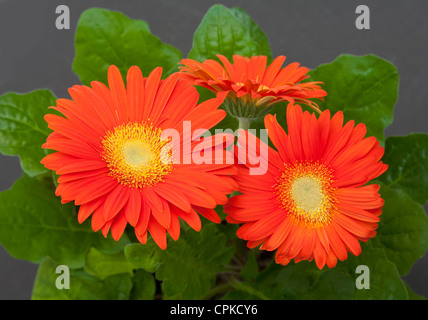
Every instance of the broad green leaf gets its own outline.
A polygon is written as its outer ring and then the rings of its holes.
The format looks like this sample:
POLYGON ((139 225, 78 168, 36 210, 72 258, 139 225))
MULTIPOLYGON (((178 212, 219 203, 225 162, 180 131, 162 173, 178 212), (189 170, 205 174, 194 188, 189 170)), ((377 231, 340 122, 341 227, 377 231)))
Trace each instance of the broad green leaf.
POLYGON ((40 264, 33 289, 32 296, 32 300, 126 300, 130 297, 132 286, 132 280, 130 274, 119 274, 110 276, 102 280, 94 276, 92 276, 79 269, 70 269, 69 289, 58 289, 56 285, 58 277, 63 275, 55 272, 58 264, 49 259, 47 259, 40 264))
POLYGON ((131 300, 153 300, 156 290, 156 285, 154 276, 150 273, 142 269, 138 269, 132 279, 133 283, 133 287, 131 293, 131 300))
MULTIPOLYGON (((130 241, 126 233, 123 234, 121 238, 117 241, 112 238, 111 234, 110 234, 106 237, 103 236, 98 232, 92 244, 92 247, 98 250, 99 252, 110 255, 116 254, 123 251, 126 246, 130 244, 130 241)), ((88 226, 89 228, 89 224, 88 222, 88 226)))
POLYGON ((84 269, 87 273, 95 276, 102 280, 103 280, 109 276, 117 274, 126 273, 132 275, 134 267, 127 261, 125 257, 123 252, 119 252, 115 254, 106 254, 99 251, 93 248, 91 248, 86 257, 84 269))
POLYGON ((255 250, 251 250, 248 255, 245 265, 241 268, 240 274, 243 279, 247 281, 251 281, 255 279, 259 273, 259 269, 258 264, 256 258, 255 250))
POLYGON ((211 224, 205 226, 202 231, 198 233, 191 229, 187 230, 186 237, 177 242, 166 251, 162 263, 156 273, 156 278, 163 282, 162 289, 166 297, 186 299, 201 299, 206 292, 215 284, 217 273, 223 270, 224 265, 228 263, 233 255, 234 248, 226 245, 226 237, 218 232, 215 225, 211 224))
POLYGON ((416 133, 405 136, 397 136, 386 138, 385 151, 382 161, 388 165, 388 169, 379 179, 390 187, 401 189, 406 192, 416 201, 423 205, 428 202, 428 134, 416 133))
POLYGON ((241 8, 238 7, 234 7, 229 10, 239 21, 243 25, 246 27, 252 39, 256 41, 260 47, 262 54, 268 56, 268 63, 271 58, 271 51, 269 41, 266 35, 255 21, 241 8))
POLYGON ((209 289, 215 284, 216 276, 230 260, 235 249, 226 244, 226 236, 218 231, 216 225, 209 224, 203 227, 200 233, 190 229, 180 235, 180 239, 176 242, 169 242, 167 250, 163 251, 149 242, 147 245, 131 245, 125 248, 125 254, 131 263, 134 263, 136 267, 144 267, 148 271, 155 271, 156 279, 163 282, 162 287, 164 298, 181 299, 202 299, 209 289), (149 262, 151 256, 153 261, 149 262))
POLYGON ((399 274, 397 266, 390 260, 388 255, 385 254, 385 250, 368 245, 369 246, 362 244, 362 254, 358 257, 353 257, 349 262, 348 269, 356 280, 361 274, 356 273, 357 266, 364 265, 369 268, 370 282, 370 289, 356 289, 354 299, 363 300, 404 300, 408 299, 408 296, 406 288, 399 274))
POLYGON ((266 55, 271 61, 271 50, 266 36, 252 19, 241 9, 237 8, 230 9, 218 4, 211 7, 206 14, 195 32, 193 40, 193 46, 187 57, 201 62, 207 59, 217 59, 216 54, 222 54, 231 60, 234 55, 251 56, 266 55))
POLYGON ((149 272, 155 272, 158 268, 162 261, 162 252, 153 241, 149 241, 147 244, 143 245, 136 243, 130 244, 125 247, 124 251, 126 259, 134 266, 137 268, 141 268, 149 272))
POLYGON ((393 119, 393 110, 398 96, 399 75, 396 67, 388 61, 374 55, 359 56, 347 55, 340 55, 336 60, 330 63, 321 65, 316 69, 310 72, 313 81, 324 81, 323 89, 327 91, 327 95, 324 102, 319 103, 321 110, 330 109, 332 113, 342 110, 345 117, 345 121, 353 120, 357 123, 364 123, 367 127, 367 136, 374 136, 383 142, 384 138, 384 128, 391 124, 393 119))
POLYGON ((300 300, 304 299, 313 300, 350 300, 354 299, 381 300, 395 299, 400 300, 408 298, 406 289, 394 264, 387 259, 383 250, 364 244, 362 254, 358 257, 351 256, 344 262, 339 262, 335 268, 318 270, 313 262, 301 262, 284 266, 279 265, 273 262, 268 268, 261 272, 254 283, 244 282, 235 285, 236 290, 227 294, 223 299, 247 299, 300 300), (356 285, 359 276, 364 275, 356 272, 359 265, 364 265, 368 267, 369 289, 358 289, 356 285))
POLYGON ((147 76, 153 69, 159 66, 163 67, 164 75, 176 67, 182 56, 181 52, 173 46, 164 43, 157 37, 151 34, 146 22, 129 18, 122 13, 98 8, 92 8, 83 12, 79 19, 75 36, 75 48, 76 54, 73 63, 73 71, 78 74, 82 83, 86 85, 95 80, 107 83, 107 70, 110 65, 116 65, 124 77, 131 66, 135 65, 141 68, 143 75, 147 76))
POLYGON ((351 276, 346 271, 335 269, 321 271, 316 268, 313 263, 303 262, 283 266, 273 263, 259 275, 254 283, 246 282, 234 285, 237 290, 232 296, 226 295, 225 300, 230 298, 237 299, 287 300, 318 299, 352 299, 355 292, 355 285, 351 276))
POLYGON ((32 176, 48 171, 41 165, 40 161, 46 155, 44 150, 40 147, 46 140, 51 131, 44 119, 49 107, 56 105, 56 97, 48 90, 38 90, 24 94, 19 94, 10 92, 0 96, 0 152, 6 155, 18 155, 20 158, 21 166, 24 172, 32 176))
MULTIPOLYGON (((11 189, 0 193, 0 242, 12 256, 18 259, 23 259, 38 263, 48 256, 60 264, 64 264, 72 268, 78 268, 83 267, 86 254, 91 246, 98 247, 105 251, 117 251, 116 246, 122 244, 110 239, 106 239, 99 233, 92 231, 89 220, 80 225, 77 220, 75 207, 70 204, 61 204, 60 200, 54 194, 54 188, 41 179, 24 176, 15 182, 11 189)), ((50 181, 50 177, 46 177, 50 181)))
POLYGON ((412 200, 410 196, 402 190, 390 188, 381 184, 380 193, 385 202, 383 207, 378 229, 378 233, 372 240, 375 246, 383 248, 388 256, 388 259, 395 263, 401 275, 407 274, 415 262, 424 256, 428 249, 428 218, 422 205, 412 200))

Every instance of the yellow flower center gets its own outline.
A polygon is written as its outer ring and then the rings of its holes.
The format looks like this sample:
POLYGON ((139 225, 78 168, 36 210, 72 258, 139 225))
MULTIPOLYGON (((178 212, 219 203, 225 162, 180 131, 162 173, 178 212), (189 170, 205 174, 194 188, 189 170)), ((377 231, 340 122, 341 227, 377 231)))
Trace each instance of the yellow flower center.
POLYGON ((298 178, 292 183, 291 190, 291 196, 295 203, 297 207, 306 212, 316 212, 320 210, 322 204, 325 197, 322 191, 322 185, 321 181, 317 178, 312 176, 304 176, 299 178, 298 178))
POLYGON ((122 147, 123 157, 125 162, 130 166, 136 168, 144 166, 153 158, 153 156, 149 148, 144 142, 137 140, 130 140, 126 142, 122 147))
POLYGON ((293 219, 310 227, 318 227, 329 223, 334 213, 336 200, 335 193, 335 188, 331 187, 333 180, 332 171, 326 166, 317 162, 301 162, 294 165, 287 165, 278 182, 274 187, 276 191, 278 199, 281 205, 293 219))
POLYGON ((161 129, 148 125, 140 123, 129 123, 120 125, 113 130, 107 132, 102 141, 103 152, 102 157, 107 163, 110 170, 110 175, 115 178, 121 183, 130 187, 137 188, 141 188, 154 185, 163 180, 163 177, 169 174, 173 169, 170 152, 166 152, 163 148, 169 141, 161 140, 161 129))

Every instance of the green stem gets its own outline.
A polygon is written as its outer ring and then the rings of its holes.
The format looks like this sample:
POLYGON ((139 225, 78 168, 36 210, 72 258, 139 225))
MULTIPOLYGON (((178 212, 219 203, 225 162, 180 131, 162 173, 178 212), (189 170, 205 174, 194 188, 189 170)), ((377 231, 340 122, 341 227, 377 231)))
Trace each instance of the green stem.
MULTIPOLYGON (((250 127, 251 120, 247 118, 242 117, 238 117, 238 130, 248 130, 250 127)), ((239 194, 239 192, 237 191, 235 191, 230 195, 231 197, 239 194)), ((236 144, 239 145, 237 141, 236 140, 236 144)))
POLYGON ((247 118, 245 118, 239 117, 238 119, 239 123, 238 127, 240 128, 238 129, 248 130, 250 127, 251 120, 247 118))
POLYGON ((228 291, 232 288, 231 284, 227 283, 225 284, 219 285, 213 288, 204 296, 203 300, 208 300, 216 296, 217 294, 222 293, 228 291))
POLYGON ((269 297, 268 297, 263 293, 250 286, 249 286, 242 282, 236 279, 231 279, 230 282, 231 286, 236 289, 242 291, 246 292, 262 300, 269 300, 269 297))

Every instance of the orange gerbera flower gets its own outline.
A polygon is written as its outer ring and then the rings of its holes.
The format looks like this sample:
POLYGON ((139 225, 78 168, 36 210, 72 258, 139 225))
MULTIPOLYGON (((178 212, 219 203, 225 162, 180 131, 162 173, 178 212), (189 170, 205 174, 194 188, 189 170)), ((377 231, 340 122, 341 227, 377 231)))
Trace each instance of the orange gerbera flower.
POLYGON ((266 69, 267 61, 267 56, 254 56, 250 58, 237 55, 233 55, 233 65, 225 56, 217 55, 223 65, 216 61, 210 59, 200 63, 191 59, 182 59, 180 69, 181 77, 188 80, 192 84, 204 87, 214 92, 229 92, 228 96, 224 103, 226 110, 236 117, 255 118, 261 117, 267 112, 267 108, 276 102, 287 101, 291 103, 298 102, 305 104, 320 112, 317 104, 308 99, 315 98, 323 98, 327 93, 319 87, 320 82, 311 82, 299 83, 308 77, 308 68, 302 67, 296 62, 289 64, 284 68, 280 68, 287 57, 279 55, 266 69))
POLYGON ((314 259, 320 270, 326 265, 331 268, 335 266, 338 260, 346 260, 348 251, 355 255, 359 255, 361 251, 359 241, 366 241, 375 235, 383 203, 378 192, 379 186, 375 184, 365 185, 366 183, 382 174, 388 167, 380 161, 384 151, 375 137, 364 138, 366 131, 365 124, 359 124, 354 127, 354 121, 350 121, 343 126, 343 113, 338 111, 331 119, 329 110, 324 111, 318 118, 307 111, 303 113, 300 106, 287 106, 288 136, 277 121, 275 116, 269 115, 265 116, 265 125, 270 139, 278 151, 266 146, 267 154, 260 154, 262 142, 257 139, 257 146, 246 143, 249 133, 241 130, 237 149, 241 148, 246 151, 237 154, 240 162, 237 178, 239 191, 244 194, 232 197, 226 206, 227 222, 244 224, 237 231, 238 237, 248 241, 248 247, 253 248, 261 244, 260 249, 276 251, 275 259, 278 264, 287 265, 292 258, 296 262, 314 259), (253 155, 268 157, 268 171, 263 175, 249 175, 250 163, 256 163, 253 155))
POLYGON ((112 65, 108 71, 108 87, 99 82, 91 82, 92 88, 85 86, 74 86, 68 90, 73 100, 59 99, 55 108, 65 117, 51 114, 44 116, 52 131, 43 147, 59 151, 46 156, 41 163, 59 175, 56 195, 61 196, 63 203, 73 201, 79 206, 78 221, 83 223, 92 213, 92 227, 94 231, 101 230, 106 237, 110 229, 114 240, 119 239, 128 223, 134 227, 136 236, 141 243, 147 243, 147 231, 162 250, 167 246, 167 231, 175 241, 179 238, 180 230, 179 217, 196 230, 200 230, 201 222, 197 213, 216 223, 221 221, 214 209, 217 204, 227 203, 227 195, 237 188, 236 182, 229 176, 237 171, 227 160, 220 163, 219 158, 226 160, 232 156, 224 150, 225 145, 233 143, 233 136, 224 135, 215 141, 212 136, 201 140, 195 131, 202 128, 209 129, 224 118, 226 112, 217 108, 225 98, 220 96, 197 105, 198 95, 196 89, 179 80, 176 74, 161 81, 162 68, 155 68, 147 78, 143 78, 139 67, 131 67, 128 72, 126 89, 118 68, 112 65), (180 137, 179 141, 161 135, 166 129, 174 129, 180 137), (193 155, 204 153, 204 159, 212 160, 196 164, 193 160, 193 155), (188 155, 189 161, 173 161, 178 158, 185 159, 188 155), (194 128, 188 128, 183 125, 184 120, 194 128), (183 130, 188 130, 191 138, 186 137, 183 130))

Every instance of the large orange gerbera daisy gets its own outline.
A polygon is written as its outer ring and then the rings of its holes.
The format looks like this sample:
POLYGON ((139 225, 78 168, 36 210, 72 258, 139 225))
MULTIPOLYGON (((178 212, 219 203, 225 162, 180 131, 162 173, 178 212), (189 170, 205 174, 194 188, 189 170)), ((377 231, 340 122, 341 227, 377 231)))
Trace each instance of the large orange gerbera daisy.
POLYGON ((138 67, 131 67, 128 72, 126 89, 118 67, 111 66, 108 71, 108 87, 97 81, 91 83, 92 88, 85 86, 74 86, 68 90, 73 100, 59 99, 55 108, 65 117, 51 114, 44 116, 52 131, 43 147, 58 151, 45 157, 41 163, 59 175, 56 195, 61 196, 63 203, 73 201, 79 206, 78 221, 83 223, 92 213, 92 227, 94 231, 101 230, 106 237, 110 229, 114 240, 119 239, 128 223, 135 228, 135 233, 140 243, 147 243, 147 231, 163 250, 167 245, 166 231, 175 241, 179 238, 180 230, 179 217, 196 230, 200 230, 201 222, 197 213, 216 223, 221 221, 214 209, 217 204, 227 203, 227 195, 237 188, 236 182, 229 176, 237 171, 227 160, 231 155, 224 150, 225 145, 233 143, 234 136, 223 135, 220 139, 209 138, 200 139, 195 131, 212 127, 224 118, 226 112, 217 108, 225 98, 220 96, 197 105, 198 95, 196 89, 179 80, 176 74, 161 81, 162 68, 157 68, 145 79, 138 67), (178 142, 161 135, 167 129, 174 129, 180 136, 178 142), (208 161, 195 163, 192 156, 201 152, 208 161), (191 128, 185 127, 183 123, 191 124, 191 128), (189 137, 185 135, 183 130, 188 130, 189 137))
POLYGON ((244 194, 232 197, 226 206, 227 222, 244 224, 237 231, 237 236, 247 241, 250 248, 261 245, 260 249, 276 251, 275 259, 277 263, 287 265, 292 258, 296 262, 315 259, 316 264, 321 270, 325 264, 330 268, 335 266, 338 260, 346 260, 348 251, 355 255, 359 255, 361 251, 359 241, 366 241, 375 235, 383 203, 378 192, 379 186, 375 184, 364 185, 381 174, 388 168, 380 160, 384 152, 375 137, 364 138, 366 131, 365 124, 359 124, 354 127, 354 121, 350 121, 343 126, 343 113, 338 111, 331 119, 329 110, 324 111, 318 118, 307 111, 303 113, 300 106, 287 106, 288 136, 277 121, 275 116, 269 115, 265 116, 265 125, 268 130, 268 134, 277 151, 269 147, 266 155, 260 154, 260 141, 254 146, 247 143, 248 132, 242 130, 238 141, 239 147, 246 152, 237 152, 240 164, 236 179, 239 185, 239 191, 244 194), (262 156, 268 159, 268 171, 263 175, 249 175, 250 163, 256 163, 254 159, 248 159, 253 155, 262 156))
POLYGON ((267 56, 254 56, 250 58, 234 54, 232 64, 225 56, 217 55, 223 65, 216 61, 210 59, 200 63, 191 59, 182 59, 180 69, 181 77, 187 80, 192 84, 204 87, 214 92, 229 92, 224 104, 228 112, 239 118, 256 118, 261 117, 268 112, 267 108, 273 104, 280 101, 299 102, 308 105, 319 112, 317 104, 308 99, 315 98, 323 98, 327 93, 319 87, 320 82, 311 82, 299 83, 308 77, 308 68, 302 67, 296 62, 289 64, 284 68, 280 68, 287 57, 279 55, 266 69, 267 61, 267 56))

